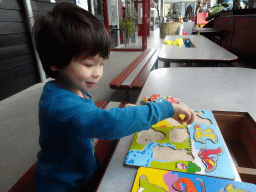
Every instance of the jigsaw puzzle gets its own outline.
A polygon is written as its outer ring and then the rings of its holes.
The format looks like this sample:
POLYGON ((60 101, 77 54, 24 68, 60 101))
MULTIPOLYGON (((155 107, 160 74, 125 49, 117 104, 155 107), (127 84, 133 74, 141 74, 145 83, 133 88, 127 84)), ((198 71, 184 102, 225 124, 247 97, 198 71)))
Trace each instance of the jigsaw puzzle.
POLYGON ((191 174, 177 172, 171 171, 161 170, 150 168, 141 167, 139 168, 133 185, 132 192, 182 192, 180 191, 189 192, 248 192, 252 192, 256 191, 256 185, 250 183, 233 181, 232 180, 209 177, 191 174))
MULTIPOLYGON (((230 157, 227 152, 226 148, 219 129, 214 117, 211 111, 195 111, 196 115, 195 122, 191 125, 187 126, 186 124, 181 125, 175 120, 171 118, 166 119, 152 126, 151 129, 140 132, 135 134, 125 161, 125 164, 131 166, 148 167, 183 172, 230 179, 234 179, 235 177, 230 157)), ((154 95, 154 100, 158 100, 160 98, 164 98, 158 95, 154 95)), ((172 101, 181 103, 181 101, 172 97, 172 101)), ((148 102, 153 99, 148 98, 147 102, 148 102)))

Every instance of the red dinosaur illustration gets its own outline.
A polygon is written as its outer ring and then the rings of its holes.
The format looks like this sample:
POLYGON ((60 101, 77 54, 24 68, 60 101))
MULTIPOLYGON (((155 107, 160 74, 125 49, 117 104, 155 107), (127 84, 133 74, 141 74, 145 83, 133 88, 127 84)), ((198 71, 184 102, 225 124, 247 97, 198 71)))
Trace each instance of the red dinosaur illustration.
POLYGON ((176 103, 181 104, 182 102, 182 101, 171 96, 169 96, 166 98, 164 99, 167 100, 173 104, 176 103))
POLYGON ((222 148, 218 147, 220 148, 214 149, 206 149, 206 146, 205 148, 201 148, 199 154, 198 154, 202 159, 206 166, 206 170, 204 171, 209 172, 210 172, 214 170, 216 168, 218 159, 218 156, 220 156, 222 152, 222 148))

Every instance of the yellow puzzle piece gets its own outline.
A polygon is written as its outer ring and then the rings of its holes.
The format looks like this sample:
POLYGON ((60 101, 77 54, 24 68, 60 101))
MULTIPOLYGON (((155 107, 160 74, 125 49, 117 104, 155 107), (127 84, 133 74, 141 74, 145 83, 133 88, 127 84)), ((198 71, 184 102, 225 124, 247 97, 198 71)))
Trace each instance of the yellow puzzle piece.
POLYGON ((170 41, 166 40, 165 39, 164 44, 171 45, 175 45, 180 46, 184 44, 183 40, 184 39, 180 38, 173 41, 170 41))

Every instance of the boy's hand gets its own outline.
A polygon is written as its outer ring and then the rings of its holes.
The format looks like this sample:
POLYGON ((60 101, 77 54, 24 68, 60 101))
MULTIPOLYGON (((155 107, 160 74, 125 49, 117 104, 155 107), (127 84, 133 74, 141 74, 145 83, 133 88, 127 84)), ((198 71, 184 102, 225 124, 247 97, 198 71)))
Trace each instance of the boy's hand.
POLYGON ((128 103, 124 106, 127 107, 137 106, 134 104, 128 103))
POLYGON ((172 104, 174 109, 175 114, 174 115, 172 118, 173 118, 179 122, 181 124, 183 124, 185 122, 188 124, 192 124, 194 122, 195 118, 195 114, 193 110, 186 105, 184 104, 172 104), (181 118, 180 115, 181 114, 185 116, 185 118, 181 118))

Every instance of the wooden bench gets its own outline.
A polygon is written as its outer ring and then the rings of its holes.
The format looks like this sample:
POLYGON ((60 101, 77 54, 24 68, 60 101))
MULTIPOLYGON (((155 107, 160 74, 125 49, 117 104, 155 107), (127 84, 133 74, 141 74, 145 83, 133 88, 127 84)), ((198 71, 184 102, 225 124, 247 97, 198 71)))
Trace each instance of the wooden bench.
POLYGON ((129 65, 119 74, 110 82, 110 88, 115 89, 122 90, 126 90, 125 97, 123 102, 125 103, 130 102, 129 95, 129 91, 141 91, 144 85, 149 74, 154 68, 158 69, 158 61, 157 63, 158 58, 159 50, 154 48, 152 49, 147 49, 142 53, 129 65))
MULTIPOLYGON (((117 145, 119 140, 107 140, 99 139, 95 147, 95 155, 99 160, 102 163, 108 166, 108 162, 109 163, 112 156, 117 145)), ((20 191, 29 192, 33 192, 35 191, 35 187, 34 172, 38 163, 39 162, 35 162, 35 164, 23 175, 9 191, 10 192, 22 192, 20 191)), ((95 105, 100 108, 105 109, 103 108, 110 109, 116 107, 122 108, 126 105, 125 104, 121 104, 121 102, 111 102, 107 103, 106 101, 95 101, 95 105)), ((102 176, 103 177, 104 173, 102 176)))

